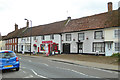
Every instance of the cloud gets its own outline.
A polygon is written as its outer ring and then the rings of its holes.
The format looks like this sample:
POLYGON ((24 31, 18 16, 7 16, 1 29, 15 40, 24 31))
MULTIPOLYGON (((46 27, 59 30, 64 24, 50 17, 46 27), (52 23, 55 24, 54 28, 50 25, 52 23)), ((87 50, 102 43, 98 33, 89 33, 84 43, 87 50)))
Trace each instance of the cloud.
POLYGON ((110 1, 114 2, 113 3, 113 8, 116 9, 117 9, 118 4, 119 0, 86 0, 0 0, 0 21, 0 26, 2 26, 2 28, 0 28, 0 32, 3 32, 0 34, 4 35, 14 30, 14 25, 16 22, 19 26, 20 29, 26 25, 26 21, 24 21, 24 17, 25 18, 32 20, 33 24, 33 26, 39 25, 46 24, 58 21, 64 20, 69 16, 73 17, 72 18, 72 19, 79 18, 86 16, 88 16, 105 12, 107 12, 107 3, 110 1))

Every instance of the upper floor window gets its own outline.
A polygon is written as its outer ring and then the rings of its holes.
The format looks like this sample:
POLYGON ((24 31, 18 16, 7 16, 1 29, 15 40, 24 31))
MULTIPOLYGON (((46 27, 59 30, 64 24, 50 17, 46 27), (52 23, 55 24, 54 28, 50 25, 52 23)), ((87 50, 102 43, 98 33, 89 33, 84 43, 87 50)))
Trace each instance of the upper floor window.
POLYGON ((29 37, 27 37, 27 41, 29 41, 29 37))
POLYGON ((9 42, 10 44, 10 40, 9 38, 9 42))
POLYGON ((78 33, 78 40, 84 40, 84 33, 78 33))
POLYGON ((66 34, 66 41, 71 41, 71 34, 66 34))
POLYGON ((50 39, 54 39, 54 35, 50 35, 50 39))
POLYGON ((20 40, 24 42, 26 40, 23 38, 20 40))
POLYGON ((120 43, 115 43, 115 51, 120 51, 120 43))
POLYGON ((45 40, 45 36, 43 36, 45 35, 41 36, 41 40, 45 40))
POLYGON ((95 31, 94 35, 94 39, 103 39, 103 32, 101 31, 95 31))
POLYGON ((37 40, 37 37, 34 37, 34 40, 37 40))
POLYGON ((14 42, 15 38, 14 40, 13 38, 13 44, 14 42))
POLYGON ((15 43, 17 43, 17 38, 13 39, 15 40, 15 43))
POLYGON ((114 34, 115 38, 120 38, 120 29, 116 30, 114 30, 114 34))

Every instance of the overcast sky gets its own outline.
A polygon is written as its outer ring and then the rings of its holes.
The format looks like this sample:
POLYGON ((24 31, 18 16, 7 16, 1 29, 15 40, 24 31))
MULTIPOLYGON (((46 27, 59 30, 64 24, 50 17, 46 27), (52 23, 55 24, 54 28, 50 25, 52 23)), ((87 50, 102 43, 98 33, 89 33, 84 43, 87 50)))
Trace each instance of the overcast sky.
POLYGON ((0 0, 0 31, 2 35, 2 36, 6 35, 10 32, 14 31, 15 29, 14 25, 16 24, 14 23, 18 24, 18 27, 21 28, 26 26, 26 21, 24 19, 26 18, 30 20, 32 20, 32 26, 34 26, 46 24, 52 23, 57 21, 61 21, 67 19, 68 16, 71 16, 72 20, 73 19, 79 18, 92 15, 97 14, 103 13, 108 11, 107 7, 107 3, 110 2, 114 3, 113 4, 113 8, 114 10, 118 9, 118 4, 119 0, 0 0))

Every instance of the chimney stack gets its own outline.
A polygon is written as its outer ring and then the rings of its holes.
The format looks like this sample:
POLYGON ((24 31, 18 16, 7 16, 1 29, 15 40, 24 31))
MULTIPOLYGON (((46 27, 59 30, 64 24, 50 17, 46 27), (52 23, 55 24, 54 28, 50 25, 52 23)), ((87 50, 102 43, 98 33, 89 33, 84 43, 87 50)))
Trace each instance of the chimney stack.
POLYGON ((27 20, 26 27, 29 27, 29 20, 27 20))
POLYGON ((18 26, 15 22, 15 31, 18 30, 18 26))
POLYGON ((108 12, 112 11, 112 2, 108 2, 108 12))

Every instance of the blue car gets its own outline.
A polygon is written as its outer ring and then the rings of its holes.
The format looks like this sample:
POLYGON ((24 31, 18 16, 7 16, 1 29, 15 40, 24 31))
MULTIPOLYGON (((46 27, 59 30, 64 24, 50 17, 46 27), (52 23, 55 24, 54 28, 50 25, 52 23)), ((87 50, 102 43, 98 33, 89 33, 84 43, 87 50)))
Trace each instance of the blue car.
POLYGON ((19 60, 15 53, 13 51, 7 50, 3 50, 1 51, 0 52, 0 70, 11 69, 16 69, 16 71, 19 71, 19 67, 20 65, 19 60))

